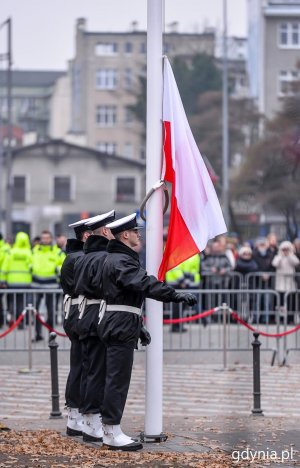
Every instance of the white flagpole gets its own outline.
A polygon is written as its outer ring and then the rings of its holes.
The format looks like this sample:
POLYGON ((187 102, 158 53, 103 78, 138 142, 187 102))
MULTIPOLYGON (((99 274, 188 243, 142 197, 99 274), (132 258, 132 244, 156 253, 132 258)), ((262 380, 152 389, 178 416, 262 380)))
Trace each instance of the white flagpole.
MULTIPOLYGON (((147 5, 147 116, 146 171, 146 187, 147 193, 161 177, 162 153, 162 91, 163 87, 162 74, 162 47, 163 15, 163 0, 148 0, 147 5)), ((163 312, 162 303, 152 300, 146 299, 147 327, 151 335, 152 340, 146 351, 146 403, 145 426, 145 437, 151 439, 161 439, 162 428, 163 370, 163 312)), ((157 275, 162 256, 163 242, 162 195, 161 190, 156 190, 147 204, 146 219, 146 242, 147 248, 146 261, 148 274, 157 275)))

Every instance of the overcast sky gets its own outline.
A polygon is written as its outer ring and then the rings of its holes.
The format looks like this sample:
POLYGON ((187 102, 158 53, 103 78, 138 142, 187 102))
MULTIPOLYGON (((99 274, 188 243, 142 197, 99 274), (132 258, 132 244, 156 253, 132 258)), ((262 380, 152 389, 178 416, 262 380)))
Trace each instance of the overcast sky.
MULTIPOLYGON (((138 21, 139 29, 146 29, 147 0, 1 0, 0 17, 0 24, 11 16, 13 24, 13 60, 15 69, 65 69, 68 60, 74 57, 74 39, 76 18, 84 16, 87 20, 87 30, 92 31, 124 31, 129 30, 132 21, 138 21)), ((168 23, 179 21, 179 32, 201 32, 205 26, 213 26, 222 29, 222 8, 223 0, 165 0, 165 30, 168 31, 168 23)), ((247 31, 246 20, 246 0, 228 0, 228 29, 230 35, 245 36, 247 31)), ((0 53, 6 52, 6 29, 4 26, 0 31, 0 53)), ((0 66, 3 70, 4 64, 2 60, 0 66)))

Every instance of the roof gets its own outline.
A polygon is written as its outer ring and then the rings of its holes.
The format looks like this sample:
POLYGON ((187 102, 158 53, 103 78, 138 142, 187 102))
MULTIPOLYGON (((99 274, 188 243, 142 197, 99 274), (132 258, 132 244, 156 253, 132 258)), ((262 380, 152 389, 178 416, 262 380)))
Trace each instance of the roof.
MULTIPOLYGON (((23 153, 30 152, 30 150, 41 148, 41 149, 52 146, 63 146, 67 149, 73 149, 78 151, 82 153, 86 153, 97 158, 98 158, 104 162, 109 161, 113 161, 125 163, 132 166, 138 167, 142 169, 146 167, 146 163, 143 161, 136 160, 116 155, 104 153, 89 147, 85 147, 65 142, 64 140, 57 139, 55 140, 50 140, 46 142, 29 145, 18 148, 13 151, 13 155, 17 156, 23 153)), ((64 158, 64 154, 60 157, 64 158)))
MULTIPOLYGON (((53 85, 58 78, 67 74, 63 71, 47 71, 25 70, 12 70, 12 86, 25 87, 44 87, 53 85)), ((3 70, 0 70, 0 85, 6 85, 7 79, 7 71, 3 70)))

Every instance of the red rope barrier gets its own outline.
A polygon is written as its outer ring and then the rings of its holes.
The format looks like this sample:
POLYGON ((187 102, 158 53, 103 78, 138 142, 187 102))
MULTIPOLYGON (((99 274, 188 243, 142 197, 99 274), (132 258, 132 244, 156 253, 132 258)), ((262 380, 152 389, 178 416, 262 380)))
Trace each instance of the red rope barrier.
POLYGON ((236 320, 247 328, 253 332, 258 333, 263 336, 268 337, 272 337, 277 338, 285 336, 294 333, 300 329, 300 325, 297 326, 292 329, 286 331, 281 333, 269 333, 258 330, 253 327, 239 317, 236 312, 235 312, 230 309, 231 314, 234 318, 236 320))
POLYGON ((24 318, 25 314, 22 313, 14 323, 4 332, 0 334, 0 339, 4 337, 14 330, 21 322, 24 318))
POLYGON ((57 330, 53 328, 42 319, 38 312, 36 312, 36 317, 39 322, 50 331, 53 332, 54 332, 59 336, 63 337, 67 337, 67 335, 58 331, 57 330))
POLYGON ((192 316, 175 319, 164 319, 163 322, 165 324, 176 324, 188 322, 200 319, 208 316, 214 313, 218 308, 214 308, 209 310, 192 316))

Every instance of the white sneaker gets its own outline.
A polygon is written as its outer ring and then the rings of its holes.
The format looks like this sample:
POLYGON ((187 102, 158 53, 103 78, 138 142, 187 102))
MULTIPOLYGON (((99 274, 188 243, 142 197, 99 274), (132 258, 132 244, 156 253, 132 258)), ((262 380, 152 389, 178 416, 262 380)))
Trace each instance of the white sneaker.
POLYGON ((66 430, 67 435, 72 436, 80 436, 82 435, 83 425, 83 417, 81 413, 80 414, 77 408, 71 408, 67 407, 68 416, 67 427, 67 432, 66 430))
POLYGON ((104 433, 103 438, 103 445, 111 450, 135 451, 142 449, 143 445, 139 442, 134 441, 133 439, 122 432, 120 425, 103 425, 103 429, 104 433))
POLYGON ((94 413, 90 413, 88 414, 84 414, 83 417, 84 422, 83 433, 83 440, 86 442, 102 442, 103 438, 103 431, 101 414, 100 413, 92 414, 94 413))

